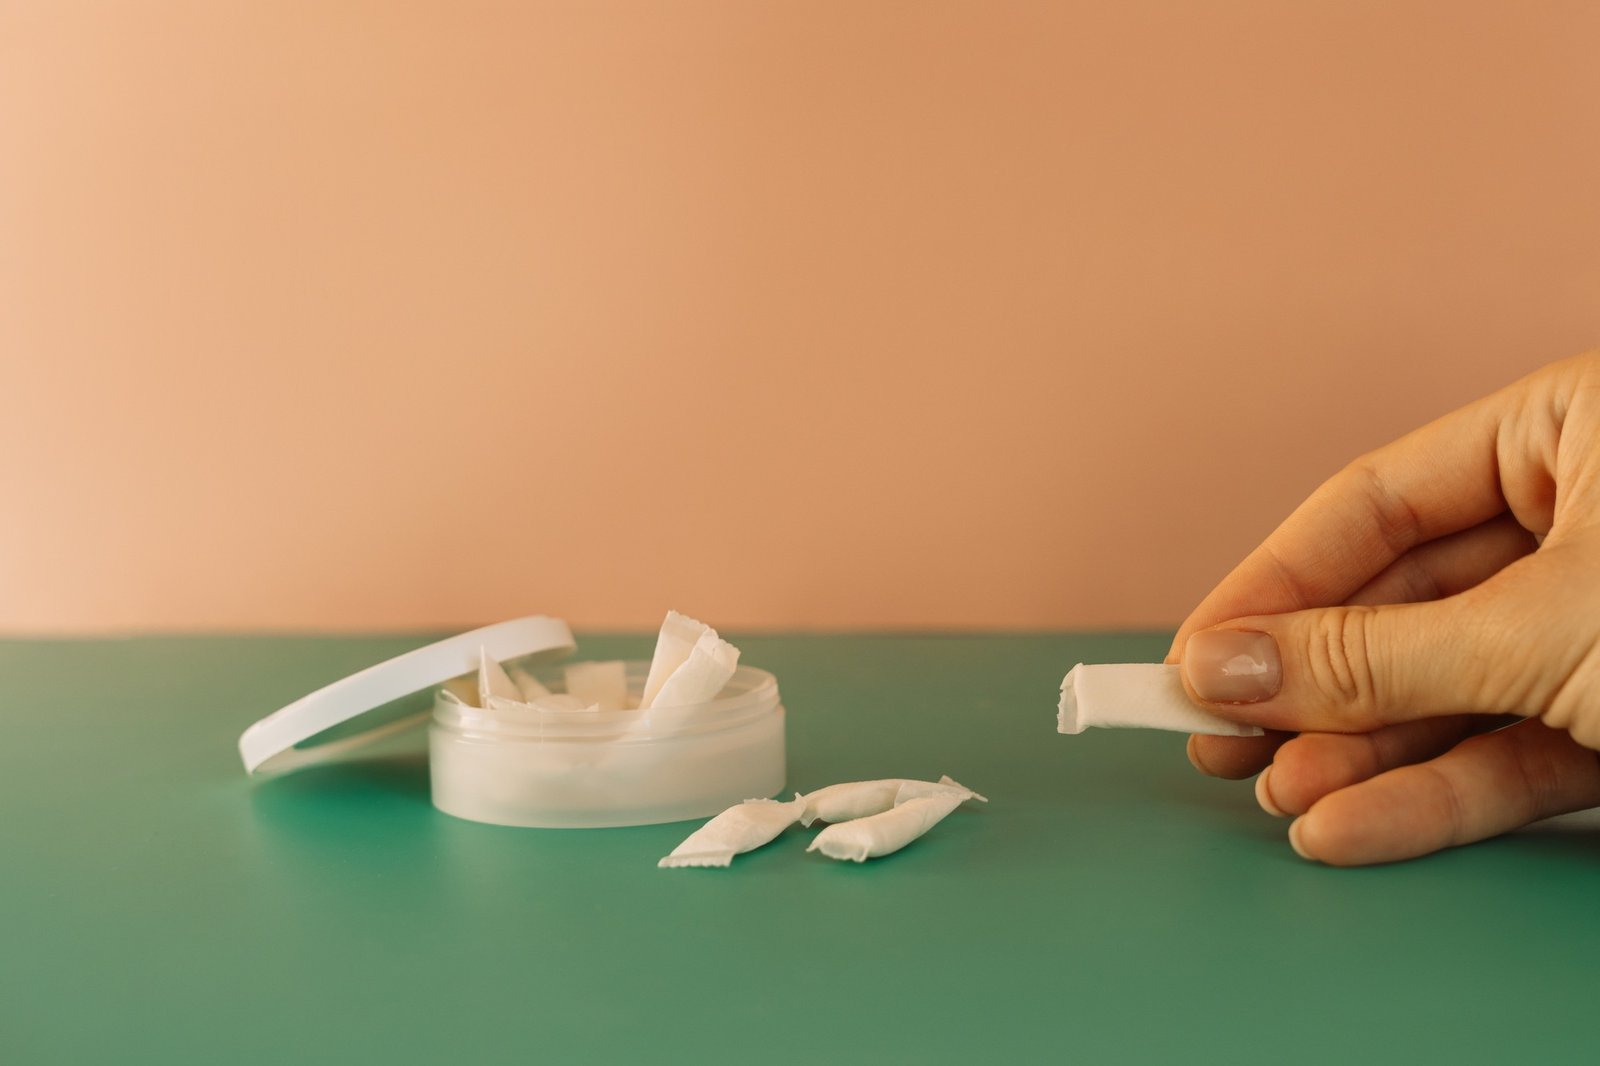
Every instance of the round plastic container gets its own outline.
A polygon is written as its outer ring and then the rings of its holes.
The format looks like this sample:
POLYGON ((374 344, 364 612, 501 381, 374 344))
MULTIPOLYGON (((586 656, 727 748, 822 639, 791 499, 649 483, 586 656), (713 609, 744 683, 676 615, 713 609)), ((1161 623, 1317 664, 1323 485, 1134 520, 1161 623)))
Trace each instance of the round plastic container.
MULTIPOLYGON (((710 816, 746 799, 772 797, 785 784, 785 715, 774 676, 760 669, 740 665, 717 699, 694 706, 614 711, 486 711, 476 706, 474 684, 467 678, 448 683, 437 692, 429 734, 432 801, 439 810, 464 819, 511 826, 574 828, 640 825, 710 816)), ((637 701, 648 671, 648 662, 628 662, 626 668, 630 696, 637 701)), ((560 674, 541 674, 540 679, 555 693, 564 688, 560 674)))
MULTIPOLYGON (((774 676, 757 668, 740 665, 715 700, 693 706, 613 711, 510 710, 486 711, 477 706, 477 672, 483 656, 533 671, 552 692, 565 691, 565 672, 550 665, 576 649, 567 623, 547 616, 527 616, 455 635, 338 679, 255 722, 240 736, 239 751, 247 774, 271 776, 338 759, 428 720, 432 801, 439 810, 464 819, 513 826, 565 828, 640 825, 709 816, 743 800, 776 796, 785 784, 785 715, 774 676)), ((637 702, 649 669, 646 662, 629 662, 624 672, 632 702, 637 702)))

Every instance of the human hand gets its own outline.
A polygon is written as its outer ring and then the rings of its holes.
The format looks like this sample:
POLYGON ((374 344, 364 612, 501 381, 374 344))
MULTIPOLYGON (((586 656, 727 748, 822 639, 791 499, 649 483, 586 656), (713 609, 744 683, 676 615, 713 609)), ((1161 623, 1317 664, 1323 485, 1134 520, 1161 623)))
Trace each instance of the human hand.
POLYGON ((1600 356, 1598 352, 1552 365, 1353 462, 1321 487, 1209 594, 1180 628, 1167 661, 1181 661, 1190 696, 1220 715, 1270 730, 1259 738, 1192 736, 1189 757, 1202 772, 1231 779, 1259 773, 1256 796, 1267 811, 1292 817, 1289 840, 1300 855, 1339 866, 1399 860, 1493 836, 1546 816, 1600 805, 1600 605, 1600 356), (1505 713, 1524 719, 1497 730, 1505 713))

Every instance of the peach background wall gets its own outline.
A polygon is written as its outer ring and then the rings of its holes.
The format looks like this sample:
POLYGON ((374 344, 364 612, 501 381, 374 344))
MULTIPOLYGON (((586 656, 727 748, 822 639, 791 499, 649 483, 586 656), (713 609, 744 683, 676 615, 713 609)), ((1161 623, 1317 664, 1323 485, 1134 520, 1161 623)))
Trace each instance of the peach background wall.
POLYGON ((13 631, 457 625, 543 610, 589 626, 650 626, 672 605, 728 627, 1170 625, 1298 500, 1347 458, 1540 364, 1600 343, 1600 11, 1595 3, 987 2, 268 2, 0 0, 0 628, 13 631))

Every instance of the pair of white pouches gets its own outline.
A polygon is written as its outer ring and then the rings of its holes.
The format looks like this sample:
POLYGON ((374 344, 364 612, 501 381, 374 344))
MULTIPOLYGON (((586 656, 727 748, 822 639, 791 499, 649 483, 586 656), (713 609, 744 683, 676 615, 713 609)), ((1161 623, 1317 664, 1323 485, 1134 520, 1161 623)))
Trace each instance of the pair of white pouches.
MULTIPOLYGON (((660 631, 638 709, 693 706, 714 699, 735 673, 740 652, 708 626, 675 611, 669 611, 660 631)), ((565 666, 566 693, 553 693, 529 672, 514 664, 508 670, 485 652, 481 652, 478 701, 484 709, 512 713, 530 710, 591 712, 636 709, 628 696, 625 665, 622 661, 577 662, 565 666)))
POLYGON ((893 779, 835 784, 785 802, 768 799, 751 799, 718 814, 657 863, 661 868, 728 867, 733 856, 765 845, 796 822, 808 827, 817 820, 831 823, 814 838, 807 851, 819 851, 833 859, 861 862, 898 851, 925 833, 967 800, 988 800, 945 775, 939 782, 893 779))

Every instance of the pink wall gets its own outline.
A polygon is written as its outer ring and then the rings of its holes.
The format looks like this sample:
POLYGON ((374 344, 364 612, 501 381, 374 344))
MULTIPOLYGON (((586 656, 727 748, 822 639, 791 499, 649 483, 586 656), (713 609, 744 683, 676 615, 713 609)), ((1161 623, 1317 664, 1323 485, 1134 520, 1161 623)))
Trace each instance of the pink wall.
POLYGON ((728 626, 1116 626, 1172 623, 1303 495, 1347 458, 1537 365, 1600 343, 1600 11, 1594 3, 823 3, 93 2, 10 0, 0 5, 0 628, 14 631, 455 625, 543 610, 589 626, 651 626, 670 605, 728 626))

